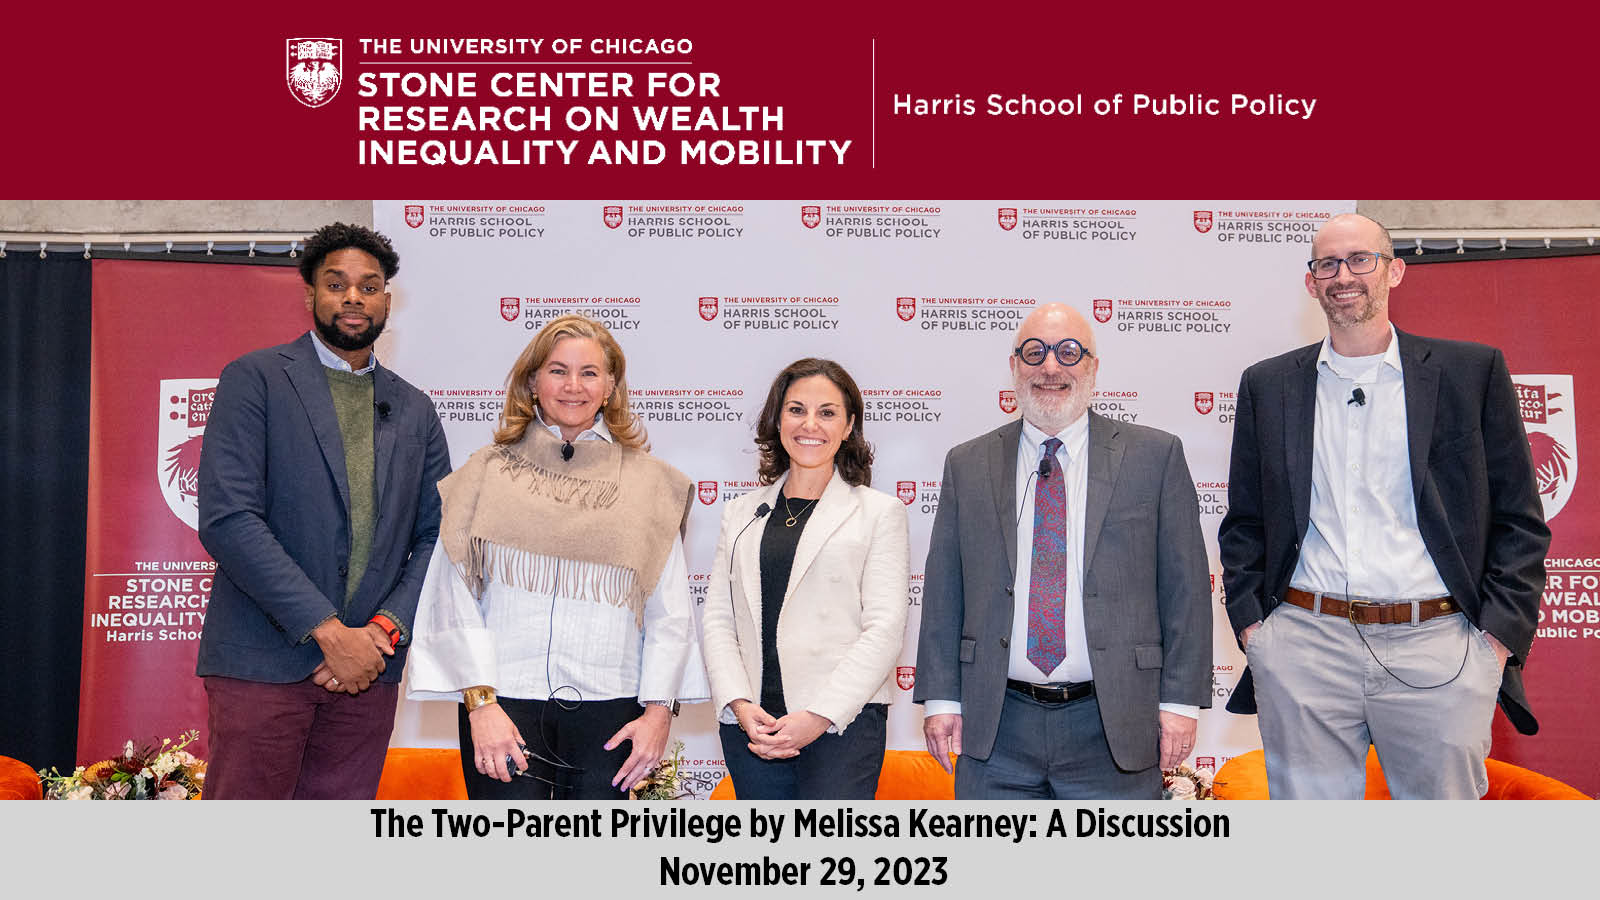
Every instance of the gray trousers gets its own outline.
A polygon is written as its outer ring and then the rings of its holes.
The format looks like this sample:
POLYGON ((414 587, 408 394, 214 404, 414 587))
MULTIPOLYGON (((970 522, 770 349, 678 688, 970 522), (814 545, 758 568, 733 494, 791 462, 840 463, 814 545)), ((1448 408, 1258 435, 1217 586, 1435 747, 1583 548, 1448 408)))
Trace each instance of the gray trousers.
POLYGON ((1416 624, 1356 625, 1348 620, 1283 603, 1272 612, 1251 639, 1245 652, 1254 678, 1270 793, 1273 799, 1361 799, 1365 789, 1365 764, 1369 745, 1375 747, 1392 797, 1399 799, 1478 799, 1488 790, 1485 759, 1491 744, 1491 722, 1501 677, 1497 656, 1484 634, 1459 613, 1416 624))
POLYGON ((1160 798, 1164 781, 1157 766, 1131 773, 1120 769, 1114 764, 1104 732, 1096 696, 1064 704, 1044 703, 1008 690, 1005 694, 995 745, 987 761, 963 755, 958 758, 955 771, 954 795, 956 799, 1155 800, 1160 798))

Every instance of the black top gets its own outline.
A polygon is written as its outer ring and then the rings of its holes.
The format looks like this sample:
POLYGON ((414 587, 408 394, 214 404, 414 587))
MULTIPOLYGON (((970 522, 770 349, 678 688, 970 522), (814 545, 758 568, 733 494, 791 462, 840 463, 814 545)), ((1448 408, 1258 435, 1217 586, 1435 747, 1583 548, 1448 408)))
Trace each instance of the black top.
POLYGON ((788 500, 780 489, 771 517, 763 534, 760 550, 761 596, 762 609, 761 636, 763 663, 760 705, 771 716, 780 717, 786 714, 777 646, 777 628, 797 546, 804 528, 817 503, 812 500, 788 500), (793 513, 793 526, 786 524, 793 513))

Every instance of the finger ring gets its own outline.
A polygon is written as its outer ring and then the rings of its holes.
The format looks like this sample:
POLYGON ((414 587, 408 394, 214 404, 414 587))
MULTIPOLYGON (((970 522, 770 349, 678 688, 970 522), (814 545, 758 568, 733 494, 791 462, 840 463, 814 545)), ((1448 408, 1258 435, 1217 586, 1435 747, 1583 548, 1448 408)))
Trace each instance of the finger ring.
POLYGON ((339 680, 335 677, 330 677, 329 683, 331 686, 338 687, 340 684, 339 680))

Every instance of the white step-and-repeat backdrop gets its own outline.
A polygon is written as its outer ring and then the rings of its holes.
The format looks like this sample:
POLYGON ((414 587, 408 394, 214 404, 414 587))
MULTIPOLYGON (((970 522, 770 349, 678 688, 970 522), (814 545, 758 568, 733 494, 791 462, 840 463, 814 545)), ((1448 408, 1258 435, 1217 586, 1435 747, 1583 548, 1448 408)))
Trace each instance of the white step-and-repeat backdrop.
MULTIPOLYGON (((1354 201, 944 201, 936 200, 599 201, 378 201, 374 225, 393 240, 402 258, 389 329, 378 348, 383 361, 434 398, 457 464, 489 440, 511 364, 545 321, 573 311, 606 321, 627 353, 632 403, 647 425, 654 452, 699 483, 686 541, 692 590, 703 601, 724 501, 758 486, 753 424, 778 369, 805 355, 834 358, 852 373, 866 396, 866 438, 875 446, 874 486, 907 502, 912 546, 910 613, 899 673, 903 693, 890 710, 889 747, 922 748, 921 709, 910 702, 923 568, 945 451, 1016 416, 1007 362, 1016 325, 1039 303, 1067 302, 1095 321, 1102 360, 1095 410, 1110 417, 1169 430, 1183 438, 1213 563, 1215 707, 1202 715, 1195 758, 1215 765, 1260 745, 1255 720, 1221 710, 1244 664, 1223 612, 1215 533, 1225 510, 1234 396, 1243 367, 1324 335, 1321 312, 1302 286, 1312 233, 1330 215, 1354 210, 1354 201)), ((686 708, 676 725, 698 796, 706 795, 723 769, 713 710, 704 704, 686 708)), ((454 746, 457 739, 453 704, 402 702, 392 743, 397 746, 454 746)))

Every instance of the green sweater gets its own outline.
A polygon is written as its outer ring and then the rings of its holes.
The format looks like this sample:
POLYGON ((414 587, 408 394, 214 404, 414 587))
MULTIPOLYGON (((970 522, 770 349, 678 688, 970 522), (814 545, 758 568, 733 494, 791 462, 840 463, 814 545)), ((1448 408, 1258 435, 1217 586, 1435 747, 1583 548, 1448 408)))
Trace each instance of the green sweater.
POLYGON ((372 373, 357 375, 324 367, 340 429, 344 450, 346 474, 350 492, 350 553, 344 605, 346 611, 368 567, 375 520, 374 384, 372 373))

